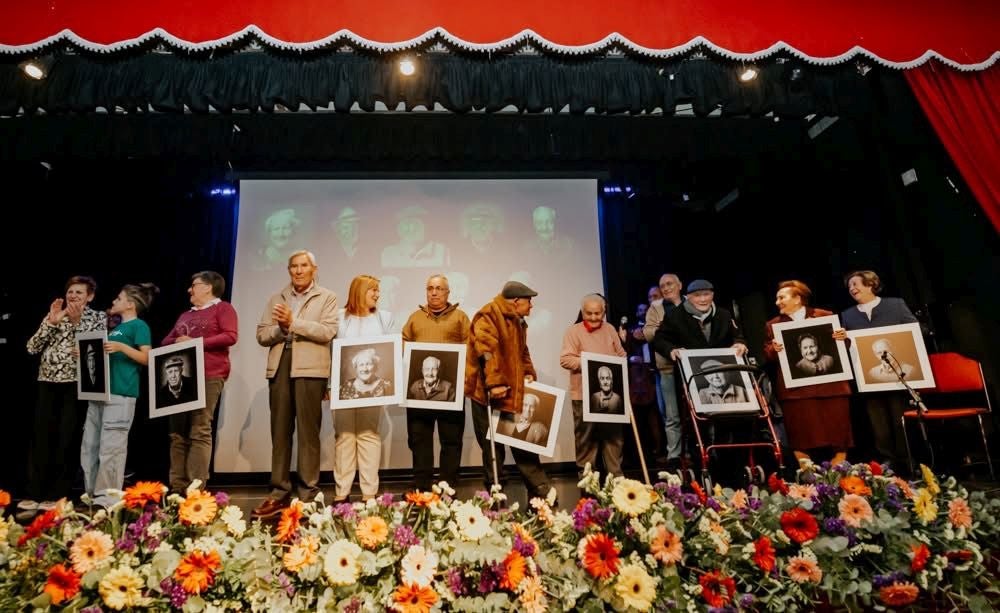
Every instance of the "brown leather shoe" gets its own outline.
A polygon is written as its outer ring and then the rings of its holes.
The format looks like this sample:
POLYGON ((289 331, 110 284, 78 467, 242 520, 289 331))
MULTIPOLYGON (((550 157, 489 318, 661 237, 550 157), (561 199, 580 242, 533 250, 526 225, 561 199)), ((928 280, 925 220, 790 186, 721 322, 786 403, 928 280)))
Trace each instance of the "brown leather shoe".
POLYGON ((252 511, 252 517, 260 519, 269 519, 279 514, 282 510, 288 506, 289 502, 289 495, 279 499, 267 498, 264 502, 252 511))

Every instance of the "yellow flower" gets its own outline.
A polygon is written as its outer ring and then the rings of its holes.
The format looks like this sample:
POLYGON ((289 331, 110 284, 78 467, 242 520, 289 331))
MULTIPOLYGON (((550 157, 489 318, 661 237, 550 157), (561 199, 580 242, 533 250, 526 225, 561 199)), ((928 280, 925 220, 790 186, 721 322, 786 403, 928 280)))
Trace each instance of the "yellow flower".
POLYGON ((211 522, 214 518, 218 509, 217 503, 215 497, 209 493, 202 490, 198 490, 190 493, 186 499, 181 503, 178 512, 179 517, 183 523, 190 525, 206 525, 211 522))
POLYGON ((361 545, 368 549, 372 549, 386 541, 388 534, 388 527, 385 521, 380 517, 374 516, 362 519, 355 528, 356 535, 361 545))
POLYGON ((290 572, 297 573, 304 567, 313 564, 317 561, 318 539, 314 536, 307 536, 302 538, 299 542, 291 546, 289 550, 284 554, 282 560, 285 567, 290 572))
POLYGON ((941 491, 937 480, 931 469, 922 463, 920 466, 923 478, 928 490, 932 496, 937 496, 941 491))
POLYGON ((333 585, 350 585, 356 582, 360 572, 358 558, 362 552, 361 548, 355 543, 342 539, 331 544, 324 557, 324 571, 327 578, 333 585))
POLYGON ((80 535, 73 543, 70 549, 70 557, 74 571, 81 575, 101 566, 110 561, 110 557, 113 551, 114 543, 110 536, 102 531, 90 530, 80 535))
POLYGON ((119 610, 135 607, 140 605, 143 582, 140 576, 135 573, 130 567, 123 566, 114 569, 107 573, 99 584, 99 592, 105 603, 110 609, 119 610))
POLYGON ((933 496, 929 490, 921 487, 917 492, 914 499, 914 510, 925 526, 929 522, 933 521, 936 517, 938 512, 938 506, 934 501, 933 496))
POLYGON ((640 611, 649 610, 656 595, 655 581, 640 564, 629 564, 622 567, 615 583, 615 589, 626 605, 640 611))
POLYGON ((635 480, 627 479, 619 479, 616 483, 612 492, 612 499, 616 508, 621 512, 631 516, 637 516, 647 511, 650 507, 652 502, 652 498, 648 489, 644 484, 635 480))

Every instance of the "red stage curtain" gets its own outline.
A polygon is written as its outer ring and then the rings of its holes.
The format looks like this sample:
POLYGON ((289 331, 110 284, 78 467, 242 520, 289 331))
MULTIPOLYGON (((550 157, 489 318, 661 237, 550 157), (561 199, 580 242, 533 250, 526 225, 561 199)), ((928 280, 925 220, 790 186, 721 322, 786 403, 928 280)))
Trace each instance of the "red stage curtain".
POLYGON ((454 44, 474 49, 506 49, 523 41, 527 29, 549 51, 581 52, 606 46, 611 35, 637 52, 673 56, 700 42, 736 60, 767 56, 785 47, 816 63, 841 63, 861 49, 896 68, 909 68, 926 61, 932 50, 950 64, 981 69, 1000 58, 997 25, 1000 21, 1000 3, 995 0, 909 0, 905 2, 768 0, 762 3, 739 0, 513 0, 505 2, 476 2, 449 0, 299 0, 142 0, 4 0, 0 5, 0 53, 29 53, 54 40, 67 39, 92 49, 105 51, 132 48, 139 38, 160 35, 181 48, 215 48, 252 25, 270 46, 306 48, 350 31, 356 43, 384 50, 412 47, 442 28, 454 44))
POLYGON ((996 229, 1000 232, 1000 65, 978 72, 959 72, 935 63, 929 63, 919 68, 906 71, 905 75, 921 106, 963 177, 996 229))

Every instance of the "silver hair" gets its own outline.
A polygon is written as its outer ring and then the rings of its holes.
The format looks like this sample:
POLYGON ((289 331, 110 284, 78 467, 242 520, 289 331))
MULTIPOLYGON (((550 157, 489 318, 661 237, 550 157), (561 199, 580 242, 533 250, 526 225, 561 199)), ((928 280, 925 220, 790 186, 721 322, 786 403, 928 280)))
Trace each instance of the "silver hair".
POLYGON ((352 366, 356 369, 361 358, 364 357, 369 357, 371 361, 377 369, 380 364, 380 359, 375 349, 370 347, 368 347, 357 352, 351 359, 352 366))
POLYGON ((436 367, 440 368, 441 362, 441 360, 435 356, 431 355, 432 356, 428 356, 422 361, 422 366, 426 365, 429 360, 433 360, 435 363, 436 367))
POLYGON ((599 377, 602 371, 606 371, 613 379, 613 371, 610 367, 601 365, 603 366, 598 368, 597 372, 598 376, 599 377))
POLYGON ((312 266, 317 267, 317 261, 315 255, 311 251, 302 249, 304 250, 298 250, 294 252, 289 256, 288 261, 288 266, 291 266, 292 260, 297 257, 301 255, 306 255, 309 261, 312 266))
POLYGON ((442 273, 437 273, 429 276, 427 279, 426 283, 430 283, 434 278, 439 278, 444 280, 445 288, 450 290, 450 286, 449 281, 446 275, 442 273))
POLYGON ((606 311, 607 305, 605 298, 600 295, 595 293, 590 294, 586 295, 581 299, 581 310, 587 303, 594 302, 598 302, 602 307, 606 311))

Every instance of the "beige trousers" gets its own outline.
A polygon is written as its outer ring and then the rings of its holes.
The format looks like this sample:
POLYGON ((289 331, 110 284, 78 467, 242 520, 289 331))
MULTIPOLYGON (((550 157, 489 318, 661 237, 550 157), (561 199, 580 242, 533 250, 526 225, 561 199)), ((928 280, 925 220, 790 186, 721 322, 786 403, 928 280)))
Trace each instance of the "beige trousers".
POLYGON ((366 407, 362 408, 338 409, 333 411, 335 435, 334 475, 336 486, 336 497, 344 497, 350 494, 356 472, 359 473, 361 491, 363 496, 373 496, 378 493, 381 452, 381 439, 378 432, 378 426, 383 407, 366 407))

